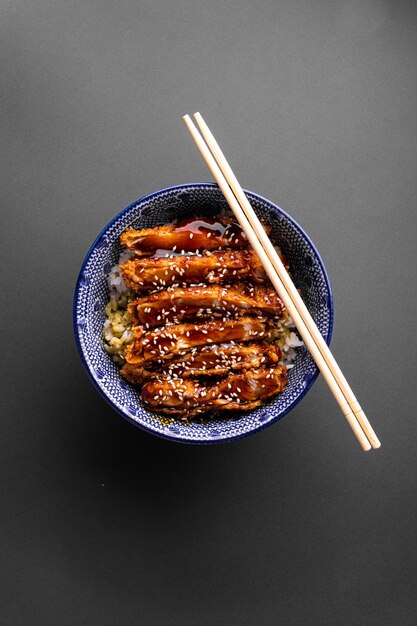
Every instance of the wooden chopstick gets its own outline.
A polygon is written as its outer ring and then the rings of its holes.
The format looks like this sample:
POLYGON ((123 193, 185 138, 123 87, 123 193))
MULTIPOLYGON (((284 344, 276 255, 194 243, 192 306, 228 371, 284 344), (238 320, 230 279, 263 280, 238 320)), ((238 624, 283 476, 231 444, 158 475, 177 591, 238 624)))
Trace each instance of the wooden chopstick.
POLYGON ((256 215, 219 146, 200 113, 196 113, 194 116, 205 140, 223 174, 242 208, 252 227, 255 231, 280 278, 295 305, 321 353, 332 372, 335 379, 366 435, 373 448, 378 448, 381 444, 361 407, 358 402, 341 370, 324 340, 305 304, 294 285, 280 258, 256 215))
MULTIPOLYGON (((263 264, 268 275, 292 318, 306 345, 316 362, 359 442, 364 450, 369 450, 371 446, 362 428, 354 414, 347 398, 340 387, 331 368, 316 343, 294 301, 286 287, 283 277, 273 265, 261 242, 261 232, 270 244, 269 239, 264 232, 263 227, 259 224, 260 230, 254 230, 244 212, 215 159, 188 115, 183 117, 184 121, 208 166, 215 178, 240 224, 247 236, 249 241, 263 264)), ((220 148, 216 148, 208 134, 201 116, 195 117, 202 125, 206 133, 208 140, 213 148, 213 152, 220 162, 220 148)), ((232 181, 237 194, 242 195, 247 200, 239 184, 232 181)), ((368 427, 373 446, 378 448, 380 444, 376 436, 373 437, 368 427)), ((328 348, 316 327, 317 332, 329 352, 328 348)), ((299 301, 301 299, 293 285, 299 301)), ((271 244, 274 254, 279 258, 271 244)), ((311 323, 315 326, 314 322, 311 318, 311 323)), ((359 412, 358 407, 353 408, 359 412)), ((229 181, 231 179, 229 171, 229 181)), ((288 279, 292 283, 287 273, 288 279)))
POLYGON ((310 333, 332 372, 347 401, 373 447, 377 449, 381 445, 377 437, 345 378, 329 349, 304 303, 287 272, 269 238, 266 234, 254 211, 210 130, 200 114, 196 112, 194 116, 205 140, 215 159, 242 208, 252 227, 255 231, 283 283, 293 302, 298 309, 310 333))

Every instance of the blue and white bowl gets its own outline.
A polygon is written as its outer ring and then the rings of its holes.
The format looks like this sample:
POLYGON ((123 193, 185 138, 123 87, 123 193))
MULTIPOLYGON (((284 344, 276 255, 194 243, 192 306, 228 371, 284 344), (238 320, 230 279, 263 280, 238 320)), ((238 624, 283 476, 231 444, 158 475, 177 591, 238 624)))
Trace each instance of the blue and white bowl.
MULTIPOLYGON (((155 416, 140 405, 137 389, 122 379, 117 366, 102 347, 102 329, 105 317, 104 308, 108 301, 107 276, 111 267, 117 263, 121 250, 118 237, 128 227, 147 228, 171 222, 175 218, 215 214, 228 206, 218 186, 211 183, 192 183, 167 188, 143 197, 119 213, 102 231, 92 245, 82 265, 75 289, 73 317, 75 337, 81 358, 94 385, 115 410, 132 423, 156 435, 176 441, 202 444, 231 441, 254 433, 274 423, 290 411, 310 389, 318 374, 318 369, 305 347, 299 348, 293 367, 288 373, 288 383, 285 391, 262 406, 252 411, 229 415, 227 411, 204 423, 185 423, 175 418, 155 416)), ((275 245, 279 245, 291 268, 293 279, 325 340, 330 343, 333 321, 333 298, 327 273, 318 252, 308 236, 292 218, 270 201, 248 190, 247 195, 258 216, 272 226, 271 239, 275 245)))

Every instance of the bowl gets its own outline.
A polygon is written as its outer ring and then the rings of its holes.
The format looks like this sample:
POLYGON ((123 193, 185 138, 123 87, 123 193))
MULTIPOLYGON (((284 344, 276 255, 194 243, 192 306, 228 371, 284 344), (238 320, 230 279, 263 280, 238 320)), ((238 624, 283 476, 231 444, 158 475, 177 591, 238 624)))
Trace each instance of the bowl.
MULTIPOLYGON (((184 422, 177 419, 153 414, 140 405, 137 389, 122 379, 118 367, 102 347, 102 327, 105 319, 104 308, 108 301, 107 275, 111 267, 117 263, 121 250, 119 236, 127 227, 148 228, 170 222, 175 219, 199 215, 213 215, 229 207, 217 185, 212 183, 189 183, 166 188, 141 198, 122 211, 107 224, 91 246, 81 267, 75 290, 73 314, 75 338, 82 361, 95 387, 111 406, 134 425, 161 437, 180 442, 205 444, 232 441, 255 433, 273 424, 294 408, 310 389, 318 374, 318 368, 305 347, 300 347, 293 368, 288 371, 288 383, 283 393, 258 408, 248 412, 220 415, 202 422, 184 422)), ((317 250, 309 237, 290 216, 268 199, 250 191, 245 191, 257 215, 272 226, 271 238, 274 244, 279 245, 290 266, 293 279, 326 342, 330 344, 333 322, 333 301, 330 283, 323 263, 317 250)))

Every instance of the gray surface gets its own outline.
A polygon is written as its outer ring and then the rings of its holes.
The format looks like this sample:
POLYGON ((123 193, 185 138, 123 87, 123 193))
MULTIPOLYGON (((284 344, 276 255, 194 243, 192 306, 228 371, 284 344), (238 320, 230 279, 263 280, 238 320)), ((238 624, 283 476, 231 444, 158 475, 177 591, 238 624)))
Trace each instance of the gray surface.
POLYGON ((416 3, 399 1, 289 2, 98 1, 21 0, 1 2, 0 62, 2 73, 2 302, 4 324, 0 455, 1 537, 0 623, 8 625, 177 624, 411 625, 417 623, 416 576, 416 441, 415 396, 416 366, 415 316, 416 264, 416 3), (223 147, 243 185, 277 202, 305 227, 323 255, 333 285, 336 310, 333 350, 384 444, 379 452, 363 455, 320 378, 303 402, 282 422, 250 439, 219 447, 188 447, 158 440, 123 421, 96 393, 82 368, 73 341, 71 323, 72 292, 79 267, 92 240, 113 215, 141 195, 174 183, 211 179, 181 121, 181 114, 201 110, 223 147))

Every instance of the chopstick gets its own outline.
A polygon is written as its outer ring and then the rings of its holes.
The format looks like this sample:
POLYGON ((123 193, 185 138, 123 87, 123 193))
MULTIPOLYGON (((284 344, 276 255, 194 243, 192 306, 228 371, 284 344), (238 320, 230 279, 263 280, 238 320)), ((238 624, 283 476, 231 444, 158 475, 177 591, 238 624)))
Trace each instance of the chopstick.
POLYGON ((232 171, 213 136, 199 113, 194 115, 206 140, 206 144, 189 116, 182 117, 202 155, 252 246, 260 259, 271 281, 292 318, 306 345, 324 377, 343 413, 363 449, 367 451, 372 447, 377 448, 381 445, 342 373, 290 278, 232 171))
POLYGON ((302 318, 332 373, 371 444, 375 449, 381 445, 366 416, 353 393, 347 381, 318 329, 305 304, 294 285, 280 258, 256 215, 219 146, 200 113, 195 113, 195 118, 204 138, 216 161, 259 239, 293 302, 300 313, 302 318))

